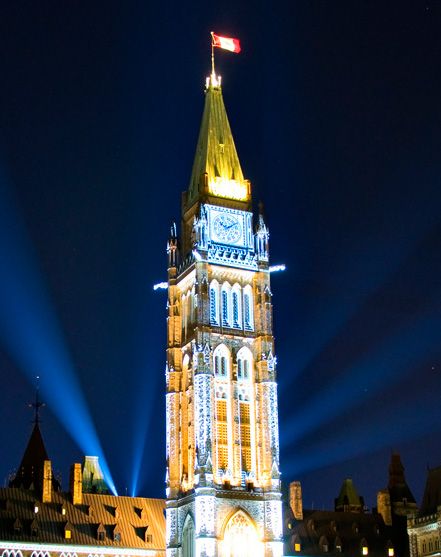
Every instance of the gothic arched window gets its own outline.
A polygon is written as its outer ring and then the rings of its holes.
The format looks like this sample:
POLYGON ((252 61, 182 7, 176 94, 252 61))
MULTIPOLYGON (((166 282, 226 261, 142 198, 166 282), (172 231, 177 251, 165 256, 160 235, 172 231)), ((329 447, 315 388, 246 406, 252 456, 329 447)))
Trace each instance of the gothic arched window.
POLYGON ((219 325, 219 286, 216 280, 213 280, 210 285, 210 323, 213 325, 219 325))
POLYGON ((232 293, 232 306, 233 328, 242 328, 242 319, 241 296, 241 290, 239 285, 234 285, 232 293))
POLYGON ((195 532, 194 523, 192 517, 188 514, 185 520, 183 529, 182 534, 182 541, 181 545, 182 549, 182 557, 194 557, 195 553, 195 532))
POLYGON ((251 286, 247 285, 244 290, 244 323, 245 329, 250 331, 254 330, 253 302, 252 291, 251 286))
POLYGON ((222 285, 222 327, 231 327, 231 319, 230 296, 230 285, 226 283, 222 285))
POLYGON ((222 555, 230 557, 247 557, 252 554, 255 557, 262 557, 264 546, 260 541, 255 527, 250 518, 242 511, 238 511, 229 520, 225 530, 222 555))

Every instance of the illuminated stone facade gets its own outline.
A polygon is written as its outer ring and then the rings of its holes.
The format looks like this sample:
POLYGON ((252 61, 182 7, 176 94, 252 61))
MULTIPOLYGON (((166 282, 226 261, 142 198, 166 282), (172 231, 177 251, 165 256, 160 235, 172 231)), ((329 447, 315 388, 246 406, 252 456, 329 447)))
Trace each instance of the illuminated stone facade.
POLYGON ((439 556, 441 549, 441 466, 427 470, 428 474, 422 503, 419 512, 413 516, 408 517, 408 528, 410 557, 422 557, 435 555, 439 556))
POLYGON ((279 448, 276 367, 272 326, 272 306, 268 249, 269 234, 261 214, 254 230, 250 185, 243 176, 225 110, 218 78, 213 74, 207 82, 205 106, 189 190, 183 194, 182 221, 180 239, 173 225, 168 246, 168 334, 166 380, 167 442, 167 555, 171 557, 252 555, 266 557, 283 555, 282 508, 279 473, 279 448))

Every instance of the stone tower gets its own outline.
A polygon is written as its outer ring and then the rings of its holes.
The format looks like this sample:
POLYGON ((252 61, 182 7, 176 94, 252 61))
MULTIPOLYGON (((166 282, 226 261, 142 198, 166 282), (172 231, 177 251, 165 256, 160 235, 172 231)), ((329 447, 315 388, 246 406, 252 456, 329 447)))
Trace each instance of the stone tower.
POLYGON ((244 179, 224 105, 219 78, 213 73, 207 80, 203 116, 189 188, 183 195, 180 238, 173 224, 168 245, 168 328, 166 382, 167 444, 167 557, 214 556, 279 556, 283 555, 276 370, 274 347, 268 247, 268 231, 261 213, 254 229, 250 183, 244 179))

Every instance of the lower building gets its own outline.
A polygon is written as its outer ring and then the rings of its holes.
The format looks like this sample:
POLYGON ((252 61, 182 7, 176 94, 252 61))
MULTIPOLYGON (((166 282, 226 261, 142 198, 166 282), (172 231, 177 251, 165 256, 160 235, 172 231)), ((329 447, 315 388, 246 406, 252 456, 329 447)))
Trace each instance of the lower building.
POLYGON ((8 487, 0 488, 0 557, 109 557, 113 556, 136 557, 151 557, 165 555, 165 501, 138 497, 120 497, 109 495, 96 458, 87 458, 83 467, 78 463, 72 465, 68 492, 61 491, 60 481, 54 479, 37 420, 17 473, 8 487))
POLYGON ((346 479, 335 502, 334 510, 303 510, 302 497, 300 482, 294 482, 290 483, 289 504, 285 505, 284 556, 315 556, 324 555, 360 557, 364 556, 377 557, 392 557, 396 555, 392 537, 392 527, 385 524, 381 514, 366 512, 363 498, 359 496, 351 479, 346 479))
POLYGON ((410 557, 431 556, 440 554, 441 522, 441 467, 436 467, 428 470, 428 475, 421 507, 417 515, 413 516, 408 519, 408 526, 410 557))

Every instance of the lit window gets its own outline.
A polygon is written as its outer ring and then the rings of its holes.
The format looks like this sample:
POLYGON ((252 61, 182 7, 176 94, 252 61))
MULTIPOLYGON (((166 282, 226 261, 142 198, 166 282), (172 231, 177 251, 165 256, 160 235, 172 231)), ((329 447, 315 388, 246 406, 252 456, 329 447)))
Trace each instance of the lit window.
POLYGON ((210 322, 215 325, 218 324, 217 315, 217 295, 216 288, 212 286, 210 289, 210 322))
POLYGON ((300 543, 295 543, 295 551, 298 552, 301 550, 301 546, 300 543))
POLYGON ((342 551, 342 546, 340 545, 336 545, 335 548, 337 553, 341 553, 342 551))
POLYGON ((39 511, 39 507, 37 503, 35 503, 34 508, 34 512, 36 515, 39 511))
POLYGON ((224 289, 222 292, 222 325, 225 326, 229 326, 228 304, 228 294, 224 289))
POLYGON ((64 517, 66 514, 66 508, 63 506, 61 510, 61 513, 64 517))
POLYGON ((368 548, 367 546, 363 546, 362 549, 362 555, 368 555, 368 548))
POLYGON ((219 373, 223 376, 226 376, 227 374, 227 361, 225 356, 222 356, 221 359, 221 373, 219 373))
POLYGON ((394 550, 393 548, 389 548, 388 551, 388 556, 390 557, 394 557, 394 550))
POLYGON ((251 288, 248 284, 245 289, 243 301, 244 305, 244 323, 245 329, 251 331, 254 329, 253 318, 252 297, 252 293, 251 288))
POLYGON ((232 298, 233 312, 233 327, 238 328, 240 327, 239 320, 239 309, 238 296, 237 292, 233 292, 232 298))
POLYGON ((71 530, 67 529, 65 531, 65 539, 71 539, 71 530))

